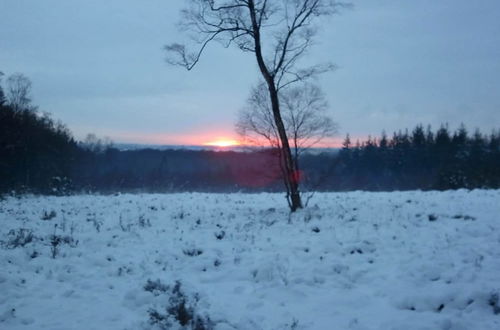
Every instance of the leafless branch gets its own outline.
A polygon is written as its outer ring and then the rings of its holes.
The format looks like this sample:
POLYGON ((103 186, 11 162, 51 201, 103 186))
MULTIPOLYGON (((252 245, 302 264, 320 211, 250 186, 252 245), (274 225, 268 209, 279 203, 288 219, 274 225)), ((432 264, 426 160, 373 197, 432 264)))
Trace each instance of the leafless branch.
MULTIPOLYGON (((294 88, 287 89, 280 92, 281 108, 287 134, 298 156, 305 149, 312 147, 327 138, 335 136, 337 129, 337 125, 328 114, 328 104, 320 88, 312 84, 303 84, 294 88)), ((261 83, 251 90, 251 94, 247 102, 247 106, 240 111, 236 127, 237 133, 246 141, 259 145, 268 144, 272 146, 279 146, 279 137, 272 113, 271 105, 265 84, 261 83)))
POLYGON ((266 140, 273 146, 277 146, 280 154, 280 164, 287 193, 287 200, 292 212, 302 207, 299 189, 298 154, 303 146, 313 144, 327 136, 334 129, 333 121, 323 118, 321 112, 325 106, 319 93, 307 94, 317 89, 304 86, 304 94, 297 90, 285 88, 295 83, 302 82, 316 75, 332 69, 331 65, 315 65, 302 69, 298 69, 299 62, 311 46, 318 27, 315 23, 319 17, 331 15, 346 5, 333 0, 186 0, 188 7, 183 11, 182 28, 189 33, 197 51, 190 52, 185 45, 174 43, 165 47, 168 55, 167 62, 185 67, 190 70, 198 63, 208 44, 215 40, 225 47, 235 44, 242 51, 254 53, 264 83, 254 91, 249 101, 250 107, 241 116, 236 128, 242 135, 266 140), (316 101, 310 99, 309 104, 301 105, 292 98, 292 94, 306 98, 313 95, 316 101), (289 146, 292 142, 294 149, 294 156, 289 146), (287 97, 291 98, 287 109, 287 97), (284 98, 285 102, 280 102, 280 97, 284 98))

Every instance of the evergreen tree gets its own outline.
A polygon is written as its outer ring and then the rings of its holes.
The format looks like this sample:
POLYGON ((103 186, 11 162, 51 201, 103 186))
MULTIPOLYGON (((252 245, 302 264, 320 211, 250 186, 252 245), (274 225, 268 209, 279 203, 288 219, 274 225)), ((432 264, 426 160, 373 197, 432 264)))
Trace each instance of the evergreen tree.
POLYGON ((2 83, 2 76, 4 75, 2 71, 0 71, 0 107, 4 105, 6 101, 5 96, 5 94, 3 90, 2 83))
POLYGON ((434 134, 430 125, 428 125, 426 130, 425 137, 426 141, 426 145, 429 147, 434 144, 434 134))
POLYGON ((412 132, 412 136, 411 141, 413 145, 416 149, 423 149, 426 143, 426 139, 423 127, 422 125, 417 125, 413 131, 412 132))
POLYGON ((379 144, 379 146, 382 150, 386 150, 388 147, 388 142, 389 144, 385 130, 383 130, 381 136, 379 144))
POLYGON ((342 149, 345 150, 349 150, 351 146, 351 143, 350 136, 351 135, 347 134, 342 144, 342 149))
POLYGON ((435 134, 429 125, 425 130, 423 125, 417 125, 408 135, 408 130, 395 132, 390 140, 384 131, 379 139, 370 137, 364 142, 357 142, 348 161, 345 153, 341 151, 338 156, 340 160, 337 164, 337 173, 342 179, 342 189, 366 189, 370 190, 413 189, 445 189, 468 188, 492 188, 500 186, 500 131, 495 131, 486 138, 478 130, 470 137, 464 124, 451 134, 447 125, 442 125, 435 134), (346 167, 338 164, 348 164, 346 167))

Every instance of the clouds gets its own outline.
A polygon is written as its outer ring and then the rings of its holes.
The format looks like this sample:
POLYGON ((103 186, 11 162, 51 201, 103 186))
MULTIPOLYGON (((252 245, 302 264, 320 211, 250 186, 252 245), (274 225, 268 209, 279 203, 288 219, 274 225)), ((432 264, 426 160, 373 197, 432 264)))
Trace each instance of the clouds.
MULTIPOLYGON (((162 48, 165 43, 184 40, 175 27, 183 1, 150 0, 74 1, 52 0, 0 0, 0 11, 6 13, 0 22, 1 68, 7 74, 18 71, 30 76, 34 83, 35 102, 67 123, 78 137, 88 132, 126 132, 134 136, 152 134, 179 135, 216 125, 220 131, 231 131, 235 113, 244 103, 250 86, 258 79, 258 73, 253 58, 234 49, 224 49, 218 45, 211 46, 197 68, 189 73, 165 64, 162 48)), ((497 124, 493 119, 500 110, 500 60, 500 24, 496 16, 500 9, 500 2, 493 0, 474 2, 459 0, 433 1, 355 0, 355 9, 347 11, 324 24, 316 47, 310 54, 311 61, 333 61, 340 69, 320 79, 330 102, 334 116, 341 126, 342 131, 362 136, 377 134, 384 128, 389 131, 420 123, 437 125, 444 121, 463 121, 470 126, 489 130, 497 124)))

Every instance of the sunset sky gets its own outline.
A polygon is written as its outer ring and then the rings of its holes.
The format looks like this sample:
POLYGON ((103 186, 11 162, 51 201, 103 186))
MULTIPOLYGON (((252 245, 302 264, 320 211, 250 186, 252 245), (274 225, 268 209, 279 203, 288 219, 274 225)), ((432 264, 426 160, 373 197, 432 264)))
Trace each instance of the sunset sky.
MULTIPOLYGON (((7 75, 20 71, 32 79, 34 103, 68 125, 78 139, 90 133, 109 137, 117 142, 168 144, 201 144, 221 140, 235 140, 234 125, 237 112, 245 103, 249 89, 259 79, 254 57, 234 49, 225 49, 216 44, 209 47, 199 66, 190 72, 165 64, 162 47, 166 44, 185 40, 175 26, 184 0, 0 0, 0 70, 7 75)), ((500 0, 446 0, 438 1, 364 0, 353 2, 355 6, 325 23, 309 56, 311 62, 331 61, 340 68, 321 77, 319 81, 329 100, 332 118, 339 123, 339 140, 348 132, 357 137, 380 134, 383 129, 387 131, 414 127, 418 123, 436 126, 447 121, 453 129, 463 121, 471 130, 477 127, 487 132, 500 126, 500 0)))

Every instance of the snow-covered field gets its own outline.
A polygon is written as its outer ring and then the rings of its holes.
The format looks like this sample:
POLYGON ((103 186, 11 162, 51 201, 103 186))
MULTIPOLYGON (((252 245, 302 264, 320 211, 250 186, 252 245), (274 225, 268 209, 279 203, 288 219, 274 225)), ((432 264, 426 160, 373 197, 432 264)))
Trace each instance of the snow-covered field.
POLYGON ((138 195, 8 198, 0 202, 0 329, 131 329, 177 329, 180 322, 186 324, 185 329, 360 329, 443 329, 500 329, 500 191, 462 191, 444 192, 367 193, 363 192, 315 194, 308 208, 290 217, 282 194, 156 194, 138 195))

